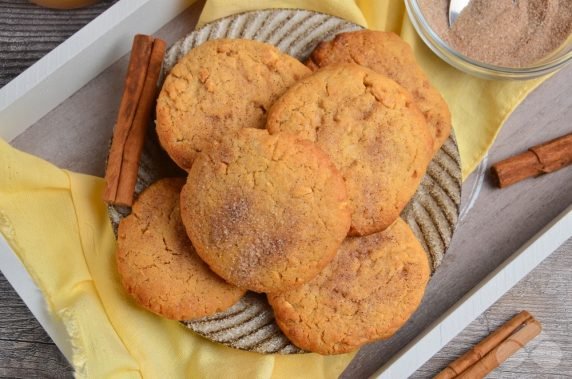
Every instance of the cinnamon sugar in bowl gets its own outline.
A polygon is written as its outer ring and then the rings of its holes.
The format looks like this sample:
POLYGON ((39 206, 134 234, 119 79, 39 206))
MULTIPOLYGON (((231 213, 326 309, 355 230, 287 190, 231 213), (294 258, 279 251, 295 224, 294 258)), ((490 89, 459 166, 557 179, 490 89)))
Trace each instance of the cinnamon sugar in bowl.
POLYGON ((489 79, 529 79, 541 76, 555 71, 572 61, 572 1, 568 0, 473 0, 461 14, 453 27, 449 27, 447 13, 449 0, 405 0, 408 15, 416 31, 433 52, 449 64, 469 74, 489 79))

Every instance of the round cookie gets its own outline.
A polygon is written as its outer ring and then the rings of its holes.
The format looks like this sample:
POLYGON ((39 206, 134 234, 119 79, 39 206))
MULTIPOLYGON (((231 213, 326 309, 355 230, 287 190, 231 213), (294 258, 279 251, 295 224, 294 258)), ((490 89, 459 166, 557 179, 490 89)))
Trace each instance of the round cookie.
POLYGON ((394 33, 368 30, 339 33, 333 40, 321 42, 312 53, 306 64, 314 71, 322 67, 338 63, 356 63, 369 68, 392 79, 402 86, 412 94, 419 108, 423 112, 432 133, 434 152, 438 151, 449 135, 452 127, 451 116, 448 106, 441 95, 430 83, 427 77, 416 61, 411 48, 406 42, 394 33))
POLYGON ((269 135, 267 131, 245 128, 218 145, 214 145, 198 156, 181 193, 181 215, 188 234, 202 259, 220 276, 239 287, 259 292, 276 292, 307 282, 315 276, 331 261, 349 229, 351 217, 343 178, 324 152, 312 143, 286 134, 269 135))
POLYGON ((179 197, 180 191, 185 182, 184 178, 170 178, 157 181, 145 190, 139 197, 133 206, 132 213, 120 222, 118 232, 118 249, 116 257, 118 269, 122 283, 127 292, 142 306, 155 313, 170 319, 185 320, 203 317, 225 310, 234 304, 244 295, 245 291, 227 283, 213 273, 203 261, 199 258, 187 236, 180 217, 179 197))
POLYGON ((369 342, 390 337, 406 322, 420 304, 430 275, 428 259, 424 250, 406 223, 400 218, 383 232, 363 237, 353 237, 346 239, 340 248, 336 257, 316 278, 300 287, 278 294, 269 294, 268 299, 274 311, 277 324, 287 337, 297 346, 305 350, 322 354, 339 354, 352 351, 369 342))
POLYGON ((290 86, 301 78, 309 75, 311 71, 295 58, 281 52, 274 46, 260 42, 242 39, 220 39, 208 41, 192 50, 177 63, 166 78, 157 101, 156 129, 161 144, 175 162, 182 168, 188 171, 197 155, 207 146, 224 138, 228 134, 243 127, 264 128, 267 111, 273 102, 290 86))
POLYGON ((270 133, 285 132, 292 133, 314 142, 328 154, 344 177, 353 211, 350 235, 366 235, 383 230, 395 221, 416 190, 430 161, 432 153, 432 138, 423 116, 416 106, 410 94, 392 80, 356 64, 329 65, 292 86, 271 108, 268 115, 267 127, 270 133))

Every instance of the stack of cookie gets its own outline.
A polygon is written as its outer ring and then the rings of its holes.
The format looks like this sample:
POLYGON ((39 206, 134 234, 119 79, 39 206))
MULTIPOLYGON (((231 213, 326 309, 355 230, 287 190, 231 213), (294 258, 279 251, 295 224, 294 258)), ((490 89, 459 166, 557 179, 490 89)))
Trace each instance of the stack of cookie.
POLYGON ((211 40, 190 51, 168 74, 157 102, 157 133, 161 144, 173 160, 188 173, 187 178, 165 178, 151 185, 139 197, 129 216, 120 221, 117 260, 123 285, 139 304, 164 317, 180 320, 200 318, 229 308, 248 291, 266 293, 279 327, 293 343, 304 350, 326 354, 349 352, 368 342, 390 336, 403 325, 420 304, 430 273, 427 254, 399 215, 416 190, 433 155, 450 134, 451 125, 448 107, 417 65, 407 44, 391 33, 362 31, 340 34, 333 41, 320 43, 305 65, 268 44, 247 40, 211 40))

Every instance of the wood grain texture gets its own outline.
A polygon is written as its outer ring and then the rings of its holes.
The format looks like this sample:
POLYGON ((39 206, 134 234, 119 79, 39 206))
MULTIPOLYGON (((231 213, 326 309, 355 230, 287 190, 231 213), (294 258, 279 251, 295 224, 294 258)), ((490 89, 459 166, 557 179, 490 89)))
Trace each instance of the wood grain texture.
POLYGON ((415 373, 412 378, 424 378, 431 377, 443 369, 452 361, 461 355, 521 310, 525 309, 531 312, 541 323, 543 327, 542 333, 488 376, 489 378, 556 377, 569 377, 572 370, 570 359, 572 355, 572 287, 572 239, 570 239, 531 273, 448 344, 436 355, 415 373))
MULTIPOLYGON (((530 179, 501 190, 494 186, 486 170, 484 183, 474 206, 459 223, 450 248, 440 268, 429 283, 422 305, 406 325, 392 339, 371 344, 361 349, 344 373, 344 378, 367 377, 371 375, 397 352, 437 319, 480 281, 572 203, 572 166, 535 179, 530 179)), ((488 155, 488 165, 525 150, 529 147, 565 134, 572 130, 572 65, 569 65, 549 79, 527 97, 508 119, 488 155)), ((473 185, 479 178, 475 172, 463 184, 463 204, 467 203, 473 185)), ((572 286, 563 280, 562 286, 572 286)), ((540 303, 543 296, 535 295, 540 303)), ((572 340, 572 331, 567 336, 572 340)), ((572 372, 571 364, 568 371, 572 372)))
MULTIPOLYGON (((529 180, 499 191, 486 181, 474 207, 461 222, 452 243, 450 254, 428 288, 423 305, 409 323, 392 340, 368 345, 360 351, 343 376, 349 378, 368 377, 397 351, 437 318, 493 269, 572 202, 572 167, 537 179, 529 180)), ((127 62, 124 58, 116 63, 54 110, 14 141, 16 147, 40 156, 61 166, 77 171, 101 175, 103 171, 105 154, 115 115, 119 93, 127 62)), ((429 377, 477 341, 520 309, 528 309, 543 322, 546 331, 554 330, 555 339, 538 345, 536 354, 550 360, 557 348, 569 357, 571 352, 566 346, 572 339, 569 316, 571 309, 570 293, 572 285, 564 272, 571 262, 553 261, 556 254, 537 269, 506 296, 485 313, 486 320, 477 319, 466 331, 470 337, 463 339, 463 333, 420 370, 415 377, 429 377), (556 297, 561 296, 560 301, 553 301, 546 293, 557 289, 556 297), (552 281, 549 287, 543 286, 544 281, 552 281), (539 274, 543 279, 528 279, 539 274), (531 286, 525 285, 530 280, 531 286)), ((549 80, 524 101, 507 122, 489 155, 489 162, 495 162, 541 142, 572 131, 572 66, 569 66, 549 80)), ((59 377, 70 373, 69 366, 63 365, 47 369, 47 362, 64 360, 52 345, 37 343, 40 353, 30 355, 14 346, 0 346, 0 367, 7 366, 11 371, 0 372, 0 376, 33 377, 59 377)), ((510 360, 492 377, 560 377, 572 371, 572 364, 569 359, 563 359, 557 371, 544 363, 543 367, 526 365, 509 366, 510 360)), ((169 24, 159 35, 171 43, 192 28, 198 15, 200 8, 187 12, 169 24)), ((26 318, 10 309, 6 311, 0 308, 0 320, 9 319, 9 328, 24 329, 31 325, 42 331, 40 327, 28 312, 26 318)), ((464 196, 466 200, 474 183, 480 179, 474 175, 465 182, 464 196)), ((569 257, 572 252, 572 247, 567 243, 562 254, 569 257)), ((4 292, 0 292, 0 307, 4 305, 4 292)), ((0 338, 4 338, 5 329, 0 329, 0 338)), ((45 341, 45 334, 39 341, 45 341)))
MULTIPOLYGON (((89 7, 73 10, 52 10, 40 7, 25 0, 1 0, 0 5, 0 88, 3 86, 109 7, 118 0, 104 0, 89 7)), ((73 378, 73 369, 1 273, 0 274, 0 378, 73 378)))
POLYGON ((89 7, 72 10, 54 10, 41 7, 31 3, 27 0, 0 0, 0 88, 3 86, 70 36, 118 0, 103 0, 89 7))
POLYGON ((71 378, 73 372, 72 368, 17 294, 0 273, 0 378, 71 378))

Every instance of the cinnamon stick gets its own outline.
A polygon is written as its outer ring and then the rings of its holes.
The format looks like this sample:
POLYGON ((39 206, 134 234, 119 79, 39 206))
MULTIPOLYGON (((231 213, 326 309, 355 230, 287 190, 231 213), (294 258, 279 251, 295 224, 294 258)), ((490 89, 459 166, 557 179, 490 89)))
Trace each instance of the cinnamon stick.
POLYGON ((135 35, 122 97, 116 122, 105 175, 106 185, 103 197, 106 202, 113 204, 128 206, 132 205, 140 158, 143 147, 146 130, 157 93, 157 84, 165 51, 165 42, 145 35, 135 35))
POLYGON ((540 333, 541 329, 540 323, 527 311, 522 311, 462 356, 450 364, 434 378, 437 379, 466 378, 481 378, 497 367, 515 352, 540 333))
POLYGON ((571 133, 539 145, 529 148, 526 152, 499 162, 492 166, 491 172, 499 187, 503 188, 527 178, 536 176, 555 171, 572 163, 572 133, 571 133))
POLYGON ((131 130, 126 139, 123 154, 123 159, 119 181, 118 189, 115 200, 116 203, 130 205, 133 203, 134 191, 137 179, 140 158, 143 148, 145 136, 158 90, 157 83, 158 82, 166 46, 165 41, 154 39, 149 64, 143 90, 132 125, 131 130))
POLYGON ((484 377, 499 366, 517 351, 523 347, 540 333, 542 328, 539 322, 533 319, 529 321, 521 328, 486 355, 480 360, 459 375, 456 379, 479 379, 484 377))

